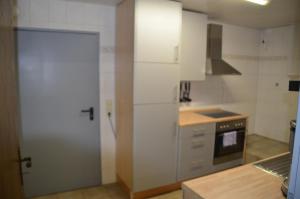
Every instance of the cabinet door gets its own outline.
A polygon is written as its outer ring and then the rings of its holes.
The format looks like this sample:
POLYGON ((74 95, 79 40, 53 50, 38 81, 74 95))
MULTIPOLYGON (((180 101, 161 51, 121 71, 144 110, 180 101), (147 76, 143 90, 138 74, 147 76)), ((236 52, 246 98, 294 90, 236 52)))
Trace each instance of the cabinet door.
POLYGON ((181 3, 173 1, 159 0, 139 0, 136 2, 135 25, 135 61, 140 62, 174 63, 178 63, 178 55, 181 31, 182 5, 181 3))
POLYGON ((177 110, 178 109, 177 105, 169 104, 162 104, 158 105, 134 105, 134 166, 133 170, 134 174, 134 192, 146 190, 174 183, 176 182, 177 142, 177 121, 178 117, 177 110))
POLYGON ((182 24, 181 55, 181 61, 180 80, 193 81, 205 80, 206 66, 206 60, 207 38, 207 16, 202 14, 192 12, 184 11, 183 14, 182 24))
POLYGON ((145 63, 136 63, 134 69, 134 104, 138 104, 161 103, 178 103, 178 92, 179 72, 179 68, 178 64, 167 64, 145 63))

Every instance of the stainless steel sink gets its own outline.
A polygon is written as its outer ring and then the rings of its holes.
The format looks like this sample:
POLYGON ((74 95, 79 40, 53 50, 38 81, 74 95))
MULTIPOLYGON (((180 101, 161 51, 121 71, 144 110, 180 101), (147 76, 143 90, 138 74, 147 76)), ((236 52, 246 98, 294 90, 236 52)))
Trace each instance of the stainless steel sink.
POLYGON ((288 177, 290 170, 292 159, 290 155, 288 154, 276 158, 267 160, 254 164, 256 167, 264 171, 276 176, 280 177, 284 179, 288 178, 288 177))

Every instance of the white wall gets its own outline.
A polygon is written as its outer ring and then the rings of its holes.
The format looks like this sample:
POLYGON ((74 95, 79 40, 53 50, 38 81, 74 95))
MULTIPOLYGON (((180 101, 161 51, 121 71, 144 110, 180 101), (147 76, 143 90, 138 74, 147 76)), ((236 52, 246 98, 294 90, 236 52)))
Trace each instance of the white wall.
POLYGON ((297 94, 288 91, 288 86, 289 80, 293 78, 287 75, 292 73, 293 69, 294 32, 294 26, 285 26, 287 27, 282 27, 264 30, 261 34, 261 39, 265 43, 261 43, 260 52, 260 63, 258 98, 256 110, 256 122, 255 131, 256 133, 279 141, 288 142, 289 138, 289 121, 296 118, 297 102, 297 94))
POLYGON ((105 100, 110 99, 114 100, 114 66, 115 26, 115 7, 111 6, 92 3, 85 3, 73 1, 53 0, 18 0, 18 27, 35 28, 42 28, 60 30, 83 31, 87 31, 100 32, 100 77, 100 103, 101 111, 100 115, 101 149, 102 177, 102 182, 106 184, 116 181, 115 172, 115 141, 106 116, 105 107, 105 100))
POLYGON ((192 82, 192 88, 191 97, 195 103, 189 104, 192 106, 208 107, 209 106, 215 107, 217 106, 225 109, 242 113, 249 115, 249 133, 254 133, 255 122, 258 80, 259 74, 259 53, 260 31, 256 30, 227 24, 223 24, 223 58, 242 73, 242 76, 207 76, 206 81, 196 82, 192 82))

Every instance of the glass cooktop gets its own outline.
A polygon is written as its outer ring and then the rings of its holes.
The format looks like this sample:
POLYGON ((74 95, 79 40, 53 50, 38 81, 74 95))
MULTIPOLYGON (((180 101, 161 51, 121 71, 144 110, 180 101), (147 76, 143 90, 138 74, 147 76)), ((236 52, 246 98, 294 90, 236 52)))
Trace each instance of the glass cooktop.
POLYGON ((233 112, 225 111, 216 111, 214 112, 198 112, 198 114, 204 115, 209 117, 216 118, 221 118, 228 117, 237 116, 241 115, 233 112))

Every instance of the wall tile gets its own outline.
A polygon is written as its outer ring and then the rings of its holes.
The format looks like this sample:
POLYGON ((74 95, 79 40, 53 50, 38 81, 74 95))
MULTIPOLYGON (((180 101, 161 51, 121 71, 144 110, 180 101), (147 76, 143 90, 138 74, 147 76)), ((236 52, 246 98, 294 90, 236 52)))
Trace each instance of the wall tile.
POLYGON ((66 1, 58 0, 51 0, 50 3, 50 18, 49 20, 51 24, 63 25, 66 24, 67 20, 67 3, 66 1))
POLYGON ((18 26, 28 26, 30 23, 30 0, 18 0, 18 26))
POLYGON ((30 20, 31 26, 36 27, 45 27, 49 25, 49 8, 50 10, 49 1, 47 0, 31 0, 30 7, 30 14, 31 12, 30 20))
POLYGON ((77 25, 84 25, 85 16, 86 10, 86 5, 84 3, 78 2, 72 2, 68 1, 67 4, 67 22, 68 24, 77 25))
POLYGON ((103 11, 102 6, 95 4, 89 4, 87 5, 86 6, 85 14, 85 18, 84 20, 85 24, 89 25, 98 26, 104 26, 104 21, 102 15, 103 15, 103 11))

